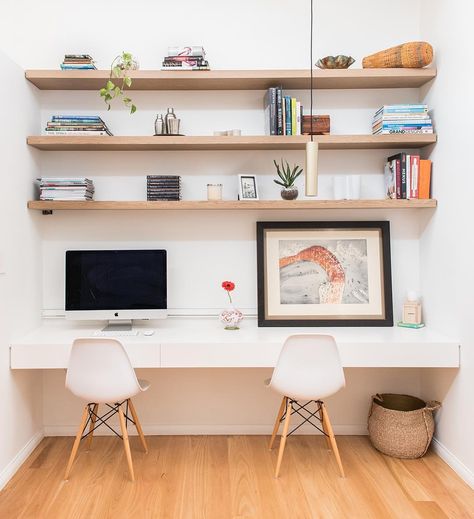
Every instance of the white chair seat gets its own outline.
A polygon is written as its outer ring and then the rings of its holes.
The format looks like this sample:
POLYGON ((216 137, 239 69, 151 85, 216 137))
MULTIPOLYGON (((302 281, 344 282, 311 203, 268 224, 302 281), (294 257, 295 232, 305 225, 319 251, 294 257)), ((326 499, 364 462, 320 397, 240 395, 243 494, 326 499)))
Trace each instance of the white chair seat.
POLYGON ((138 382, 141 389, 141 391, 145 391, 149 389, 150 385, 150 383, 148 380, 142 379, 138 379, 138 382))

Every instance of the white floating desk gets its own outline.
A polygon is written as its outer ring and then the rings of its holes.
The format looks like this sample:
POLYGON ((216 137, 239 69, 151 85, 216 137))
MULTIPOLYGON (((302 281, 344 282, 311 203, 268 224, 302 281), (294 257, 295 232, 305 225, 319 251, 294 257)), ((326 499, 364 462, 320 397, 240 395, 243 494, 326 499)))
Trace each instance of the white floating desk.
MULTIPOLYGON (((297 333, 327 333, 333 335, 337 341, 343 366, 348 368, 387 367, 425 367, 456 368, 460 365, 459 341, 445 337, 428 328, 417 330, 394 327, 390 328, 258 328, 255 319, 247 318, 241 324, 241 330, 227 332, 215 318, 185 318, 177 317, 136 326, 140 331, 138 336, 120 337, 135 368, 250 368, 271 367, 275 365, 285 338, 289 335, 297 333), (150 327, 156 331, 153 336, 145 336, 140 332, 150 327)), ((11 344, 11 369, 53 369, 66 368, 72 343, 75 338, 91 336, 101 324, 69 322, 62 319, 46 319, 44 325, 11 344)))

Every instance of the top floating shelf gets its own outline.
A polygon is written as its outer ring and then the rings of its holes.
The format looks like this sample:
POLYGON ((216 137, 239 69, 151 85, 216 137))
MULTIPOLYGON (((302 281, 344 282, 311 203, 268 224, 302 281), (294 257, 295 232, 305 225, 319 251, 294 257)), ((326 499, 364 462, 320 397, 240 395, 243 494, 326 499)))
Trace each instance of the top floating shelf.
MULTIPOLYGON (((280 84, 284 89, 309 89, 310 75, 309 70, 223 70, 201 71, 173 71, 139 70, 128 72, 133 81, 131 90, 263 90, 280 84)), ((436 68, 426 69, 371 69, 313 70, 313 84, 316 89, 418 88, 436 77, 436 68)), ((59 70, 27 70, 25 73, 26 79, 42 90, 99 90, 109 77, 109 70, 85 70, 81 71, 59 70)))

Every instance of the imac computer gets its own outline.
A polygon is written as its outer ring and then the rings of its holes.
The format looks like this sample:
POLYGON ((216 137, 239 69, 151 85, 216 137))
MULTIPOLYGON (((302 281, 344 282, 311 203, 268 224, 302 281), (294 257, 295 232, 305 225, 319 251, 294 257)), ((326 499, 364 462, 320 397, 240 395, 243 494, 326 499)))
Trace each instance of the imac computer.
POLYGON ((108 324, 103 331, 114 331, 131 330, 133 319, 158 319, 167 317, 167 254, 165 250, 68 250, 65 257, 65 313, 67 319, 82 320, 107 320, 108 324))

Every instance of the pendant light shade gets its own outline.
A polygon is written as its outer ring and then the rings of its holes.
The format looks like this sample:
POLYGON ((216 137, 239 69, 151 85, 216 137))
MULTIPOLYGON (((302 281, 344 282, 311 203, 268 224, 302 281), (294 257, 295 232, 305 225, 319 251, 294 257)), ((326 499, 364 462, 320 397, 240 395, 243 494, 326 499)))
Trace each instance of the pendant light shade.
POLYGON ((317 196, 318 192, 318 153, 319 149, 318 142, 314 141, 310 141, 306 143, 306 156, 305 179, 305 196, 317 196))

